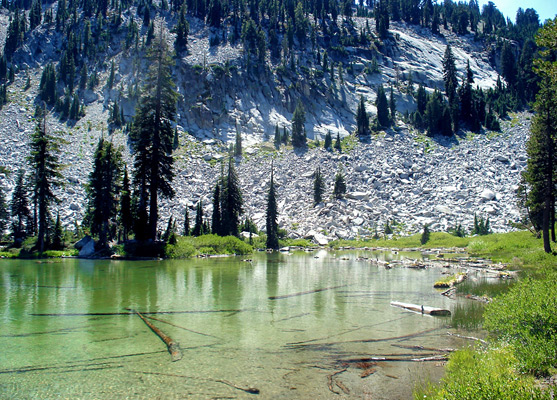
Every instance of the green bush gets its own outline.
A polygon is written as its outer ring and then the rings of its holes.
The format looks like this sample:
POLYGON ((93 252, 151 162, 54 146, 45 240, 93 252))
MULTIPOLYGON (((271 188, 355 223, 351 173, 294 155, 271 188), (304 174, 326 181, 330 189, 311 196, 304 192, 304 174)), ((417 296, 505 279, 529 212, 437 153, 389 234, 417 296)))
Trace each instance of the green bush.
POLYGON ((229 236, 223 237, 215 235, 204 235, 193 239, 194 239, 193 245, 198 249, 205 248, 211 248, 214 250, 214 254, 235 254, 242 255, 251 253, 253 249, 250 245, 233 236, 229 236))
POLYGON ((428 384, 414 391, 414 399, 451 400, 492 400, 550 399, 549 393, 543 392, 535 386, 535 382, 532 377, 516 374, 517 361, 510 347, 504 347, 485 351, 476 351, 469 349, 460 350, 452 354, 446 368, 446 375, 439 385, 428 384))
POLYGON ((198 254, 233 254, 242 255, 251 253, 253 250, 252 246, 233 236, 229 236, 223 237, 215 235, 204 235, 197 237, 183 237, 177 236, 177 241, 175 245, 167 244, 165 250, 166 257, 171 258, 187 258, 192 257, 198 254))
POLYGON ((197 251, 189 239, 190 238, 180 237, 178 235, 176 244, 172 245, 168 244, 165 248, 165 255, 167 258, 171 258, 175 259, 180 258, 188 258, 192 257, 197 254, 197 251))
POLYGON ((520 371, 545 375, 551 372, 557 365, 557 273, 547 271, 545 278, 537 279, 527 278, 512 287, 509 292, 500 296, 486 308, 485 317, 485 328, 499 338, 513 345, 517 357, 520 361, 520 371))

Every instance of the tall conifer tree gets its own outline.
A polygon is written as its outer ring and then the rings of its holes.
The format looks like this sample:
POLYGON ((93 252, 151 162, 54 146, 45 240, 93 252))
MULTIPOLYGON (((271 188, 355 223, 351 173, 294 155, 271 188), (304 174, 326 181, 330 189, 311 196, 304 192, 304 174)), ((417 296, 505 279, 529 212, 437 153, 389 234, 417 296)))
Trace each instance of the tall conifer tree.
MULTIPOLYGON (((158 216, 158 196, 169 198, 174 196, 172 181, 174 177, 172 152, 173 138, 173 130, 170 122, 175 120, 177 96, 170 69, 172 62, 162 32, 159 39, 149 50, 150 65, 142 95, 139 102, 132 127, 132 132, 134 160, 134 183, 138 191, 138 215, 148 216, 148 225, 142 230, 146 236, 138 239, 156 239, 158 216), (147 205, 149 209, 147 214, 147 205)), ((139 220, 140 225, 147 222, 139 220)), ((137 237, 141 232, 136 232, 137 237)))
POLYGON ((278 212, 276 196, 276 192, 274 182, 274 176, 273 165, 271 168, 271 176, 268 196, 267 199, 266 227, 267 234, 266 247, 270 249, 279 249, 278 228, 278 212))
POLYGON ((37 248, 40 253, 46 251, 45 245, 49 215, 49 207, 56 199, 54 192, 54 188, 61 185, 62 176, 60 172, 60 166, 57 154, 59 154, 59 141, 47 132, 47 128, 46 109, 41 117, 39 117, 35 131, 31 137, 30 147, 31 151, 28 160, 32 171, 33 191, 34 202, 36 207, 38 230, 37 248))
POLYGON ((89 177, 89 184, 87 189, 89 201, 86 214, 85 224, 89 226, 92 233, 98 235, 99 239, 98 244, 98 248, 103 248, 107 246, 110 238, 111 227, 115 226, 117 222, 117 215, 118 197, 121 187, 122 158, 120 150, 114 147, 112 143, 101 138, 94 155, 93 169, 89 177))
POLYGON ((15 186, 10 204, 11 214, 14 219, 13 230, 14 242, 24 238, 27 232, 26 225, 30 217, 30 213, 28 204, 27 191, 25 185, 25 172, 22 168, 18 173, 15 186))

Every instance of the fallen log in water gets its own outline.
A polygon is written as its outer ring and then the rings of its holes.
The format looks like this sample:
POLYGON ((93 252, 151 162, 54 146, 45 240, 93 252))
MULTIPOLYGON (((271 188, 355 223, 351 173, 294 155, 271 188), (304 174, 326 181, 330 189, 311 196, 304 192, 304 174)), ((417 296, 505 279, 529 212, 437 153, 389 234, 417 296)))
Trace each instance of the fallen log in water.
POLYGON ((352 343, 371 343, 388 341, 401 340, 399 341, 406 340, 417 337, 442 329, 441 327, 437 327, 410 334, 392 337, 382 338, 362 339, 358 339, 345 341, 341 341, 320 343, 310 343, 306 342, 292 343, 287 343, 285 347, 292 348, 312 348, 310 347, 322 348, 326 346, 340 345, 352 343))
POLYGON ((182 359, 182 353, 178 344, 178 343, 168 336, 163 332, 157 328, 151 323, 140 313, 136 311, 136 313, 151 330, 165 343, 172 358, 172 362, 178 361, 182 359))
MULTIPOLYGON (((130 315, 134 315, 137 313, 129 309, 125 309, 129 311, 123 312, 119 312, 77 313, 31 313, 28 315, 35 316, 54 316, 59 317, 65 316, 69 317, 78 316, 115 316, 130 315)), ((186 314, 209 313, 228 313, 235 312, 254 311, 251 309, 225 309, 223 310, 197 310, 175 311, 150 311, 142 312, 143 315, 170 314, 186 314)))
POLYGON ((213 335, 207 334, 193 330, 177 325, 167 321, 156 318, 151 316, 147 316, 146 318, 160 322, 188 331, 196 334, 208 337, 211 337, 220 340, 222 340, 222 338, 217 337, 213 335))
POLYGON ((438 308, 428 306, 392 301, 390 305, 406 309, 412 311, 424 314, 435 316, 449 316, 452 314, 449 310, 438 308))
POLYGON ((452 336, 454 336, 463 339, 477 341, 481 342, 482 344, 486 344, 488 343, 484 340, 479 338, 469 336, 465 336, 449 332, 447 332, 447 335, 452 336))
POLYGON ((246 388, 236 385, 228 381, 221 379, 216 379, 204 378, 189 376, 167 373, 154 372, 138 371, 129 371, 135 373, 155 375, 174 377, 181 378, 202 380, 203 381, 214 382, 221 383, 238 390, 243 391, 250 394, 260 394, 260 389, 250 387, 246 388))
POLYGON ((339 386, 338 383, 334 382, 334 379, 333 379, 335 376, 347 371, 347 368, 342 369, 344 370, 337 371, 327 376, 328 383, 328 387, 330 391, 338 395, 341 394, 335 390, 334 391, 334 387, 333 383, 334 383, 340 388, 344 391, 343 387, 339 386))
POLYGON ((401 348, 420 351, 427 351, 442 352, 440 353, 447 352, 452 352, 456 351, 455 349, 451 348, 439 348, 425 347, 420 345, 408 346, 410 345, 391 344, 391 346, 401 348))
POLYGON ((349 285, 341 285, 339 286, 335 286, 331 287, 323 288, 307 291, 289 294, 285 295, 273 296, 268 297, 269 300, 275 300, 293 297, 299 296, 316 293, 335 289, 348 286, 349 285))

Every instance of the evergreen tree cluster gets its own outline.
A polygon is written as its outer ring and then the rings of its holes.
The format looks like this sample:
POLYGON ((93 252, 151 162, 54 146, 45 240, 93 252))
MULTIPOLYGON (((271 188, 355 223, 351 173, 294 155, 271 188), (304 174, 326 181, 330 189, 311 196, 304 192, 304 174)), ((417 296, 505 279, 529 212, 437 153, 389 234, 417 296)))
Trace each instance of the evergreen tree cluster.
POLYGON ((414 95, 417 108, 410 116, 411 123, 419 129, 426 129, 429 135, 441 134, 447 136, 451 135, 463 125, 473 131, 478 132, 482 127, 496 131, 500 130, 498 117, 504 117, 511 110, 512 100, 507 87, 498 80, 496 87, 485 90, 473 87, 474 77, 468 60, 462 81, 459 86, 455 63, 451 47, 447 46, 443 62, 445 89, 445 94, 436 89, 429 95, 421 83, 414 95))
MULTIPOLYGON (((215 186, 213 198, 213 205, 212 226, 211 230, 206 231, 221 236, 229 236, 227 235, 239 236, 240 230, 240 217, 243 213, 243 201, 238 177, 234 165, 233 158, 229 156, 228 166, 226 175, 222 173, 215 186)), ((194 237, 197 233, 204 234, 200 232, 194 232, 194 237)))

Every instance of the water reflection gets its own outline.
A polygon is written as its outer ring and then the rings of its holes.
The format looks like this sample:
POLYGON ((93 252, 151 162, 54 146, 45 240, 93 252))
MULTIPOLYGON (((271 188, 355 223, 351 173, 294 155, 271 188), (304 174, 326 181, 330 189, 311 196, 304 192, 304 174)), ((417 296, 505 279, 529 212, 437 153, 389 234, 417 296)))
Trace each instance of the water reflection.
MULTIPOLYGON (((331 252, 321 250, 314 253, 290 253, 255 254, 250 263, 234 257, 193 260, 136 262, 73 260, 38 264, 32 261, 5 261, 0 264, 0 317, 2 325, 0 367, 0 389, 9 396, 17 394, 30 398, 106 398, 125 397, 204 398, 249 395, 219 381, 223 380, 260 387, 263 398, 329 398, 332 394, 326 378, 348 358, 395 353, 392 338, 425 331, 415 339, 417 344, 451 347, 450 339, 442 331, 430 331, 438 325, 432 318, 390 307, 390 300, 401 300, 450 308, 450 301, 433 290, 432 284, 439 276, 439 270, 386 269, 370 263, 369 259, 389 260, 402 255, 367 251, 331 252), (172 364, 163 342, 130 310, 138 310, 158 319, 151 322, 182 345, 184 359, 172 364), (47 369, 10 373, 31 366, 47 369), (58 383, 64 373, 69 375, 63 386, 58 383), (177 380, 176 376, 190 376, 190 380, 177 380)), ((343 385, 351 389, 345 398, 408 398, 415 375, 440 374, 442 370, 431 364, 387 363, 377 367, 378 371, 363 380, 352 366, 342 373, 343 385)))

